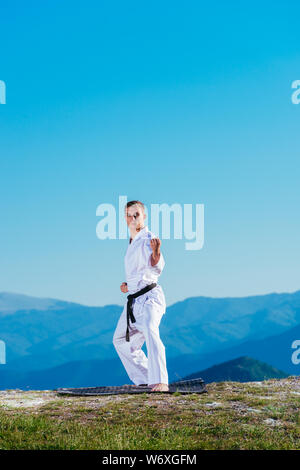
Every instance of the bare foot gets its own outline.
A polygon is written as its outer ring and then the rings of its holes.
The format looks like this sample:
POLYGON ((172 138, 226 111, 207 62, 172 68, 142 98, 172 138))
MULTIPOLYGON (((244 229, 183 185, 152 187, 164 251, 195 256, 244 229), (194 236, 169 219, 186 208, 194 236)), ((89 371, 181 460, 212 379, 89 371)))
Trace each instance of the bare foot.
POLYGON ((159 383, 158 384, 154 384, 148 386, 152 387, 151 392, 158 391, 169 391, 169 388, 167 384, 159 383), (153 388, 152 386, 153 385, 153 388))

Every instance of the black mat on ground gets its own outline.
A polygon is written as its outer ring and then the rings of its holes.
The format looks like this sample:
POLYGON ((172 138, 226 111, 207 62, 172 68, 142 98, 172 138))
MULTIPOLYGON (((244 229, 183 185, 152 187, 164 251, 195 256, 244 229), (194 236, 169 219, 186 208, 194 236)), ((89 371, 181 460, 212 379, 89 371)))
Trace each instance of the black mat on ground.
POLYGON ((171 394, 177 392, 184 394, 198 393, 203 393, 207 392, 204 381, 200 377, 195 379, 178 381, 169 384, 169 391, 159 392, 151 392, 151 387, 142 385, 127 384, 120 386, 103 386, 95 387, 73 388, 60 388, 53 390, 62 395, 90 396, 101 395, 128 394, 151 393, 153 394, 158 393, 171 394))

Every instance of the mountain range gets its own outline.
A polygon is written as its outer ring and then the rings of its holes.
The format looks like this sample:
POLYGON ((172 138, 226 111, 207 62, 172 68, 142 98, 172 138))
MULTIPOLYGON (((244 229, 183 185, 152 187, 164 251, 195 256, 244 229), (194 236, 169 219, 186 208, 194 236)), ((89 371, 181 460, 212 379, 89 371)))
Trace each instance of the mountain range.
POLYGON ((207 383, 213 382, 228 381, 248 382, 249 381, 260 381, 267 380, 271 378, 284 378, 288 377, 288 374, 273 367, 266 363, 259 361, 247 356, 243 356, 232 360, 219 364, 198 372, 195 372, 185 377, 185 379, 192 379, 200 377, 207 383))
MULTIPOLYGON (((170 381, 178 380, 187 375, 242 356, 249 356, 254 359, 266 362, 271 366, 293 375, 299 375, 299 365, 291 363, 292 352, 291 345, 294 340, 300 339, 300 290, 293 293, 277 293, 239 298, 230 297, 226 298, 192 297, 167 307, 166 313, 161 319, 160 334, 166 348, 167 362, 170 381)), ((17 376, 24 377, 29 373, 55 370, 59 377, 60 371, 59 366, 65 366, 69 370, 84 367, 99 371, 96 375, 98 385, 105 371, 105 384, 109 379, 112 386, 114 377, 124 383, 130 382, 122 366, 112 343, 113 333, 123 307, 118 305, 110 305, 102 307, 91 307, 49 298, 37 298, 19 294, 3 292, 0 295, 0 339, 6 342, 6 365, 0 365, 0 378, 17 376)), ((147 352, 145 343, 143 349, 147 352)))
MULTIPOLYGON (((0 369, 0 390, 11 389, 20 389, 41 390, 65 387, 88 387, 108 385, 119 385, 132 383, 128 377, 120 361, 113 359, 105 361, 96 360, 78 361, 70 362, 50 369, 19 373, 12 370, 4 370, 0 369)), ((200 377, 207 383, 214 381, 230 380, 244 382, 249 381, 266 380, 270 378, 283 378, 289 375, 278 370, 269 365, 248 357, 241 357, 234 360, 219 364, 205 370, 196 372, 180 379, 187 379, 200 377)), ((176 377, 168 381, 170 383, 176 380, 176 377)))

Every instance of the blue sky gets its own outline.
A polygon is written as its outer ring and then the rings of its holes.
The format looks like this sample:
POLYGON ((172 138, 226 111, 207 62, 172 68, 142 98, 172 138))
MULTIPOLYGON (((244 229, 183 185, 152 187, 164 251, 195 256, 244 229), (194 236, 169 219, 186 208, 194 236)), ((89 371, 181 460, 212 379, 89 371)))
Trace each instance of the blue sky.
POLYGON ((113 2, 52 1, 3 1, 0 6, 0 29, 1 51, 0 79, 6 82, 6 105, 0 105, 0 260, 0 290, 74 301, 90 305, 121 304, 126 300, 119 288, 125 277, 123 260, 127 245, 127 240, 99 240, 96 236, 96 207, 102 203, 118 204, 119 195, 141 200, 148 206, 154 203, 204 204, 204 247, 198 251, 185 251, 184 240, 162 240, 162 250, 167 264, 159 282, 164 288, 167 305, 190 296, 229 297, 299 290, 299 234, 299 156, 300 106, 291 103, 291 83, 300 78, 299 21, 300 6, 297 1, 236 2, 113 2))

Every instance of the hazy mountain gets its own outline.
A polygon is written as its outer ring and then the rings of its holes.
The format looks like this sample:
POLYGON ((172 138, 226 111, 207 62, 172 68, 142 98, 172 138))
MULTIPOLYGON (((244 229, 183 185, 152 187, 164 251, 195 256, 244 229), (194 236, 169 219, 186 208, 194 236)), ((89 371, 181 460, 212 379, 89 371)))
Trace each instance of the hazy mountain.
MULTIPOLYGON (((222 361, 226 361, 246 355, 258 360, 263 361, 291 375, 300 375, 300 364, 296 364, 292 362, 292 356, 296 350, 291 347, 295 340, 300 340, 300 325, 288 330, 283 333, 265 338, 261 340, 244 342, 236 346, 212 353, 208 354, 182 355, 173 358, 169 358, 167 362, 168 370, 177 377, 183 377, 183 374, 192 373, 193 371, 203 369, 219 363, 222 361)), ((300 358, 300 352, 297 357, 300 358)))
POLYGON ((108 360, 89 360, 68 362, 62 365, 56 367, 43 370, 39 370, 28 372, 21 372, 14 370, 0 368, 0 390, 17 388, 22 389, 38 390, 51 389, 63 387, 79 387, 109 385, 120 385, 126 383, 131 383, 121 362, 117 359, 112 359, 108 360))
POLYGON ((64 305, 78 305, 71 302, 64 302, 56 299, 48 298, 42 298, 34 297, 22 294, 12 293, 6 292, 2 292, 0 295, 0 315, 2 316, 14 313, 21 310, 45 310, 58 309, 64 305))
POLYGON ((113 328, 116 324, 123 308, 117 305, 101 307, 88 307, 78 304, 58 301, 51 304, 51 308, 42 310, 36 309, 29 309, 17 310, 8 314, 0 316, 0 339, 6 342, 7 364, 11 367, 22 370, 30 370, 46 368, 74 360, 114 357, 114 349, 112 343, 113 328))
MULTIPOLYGON (((0 390, 17 388, 22 389, 40 390, 64 387, 88 387, 106 385, 118 385, 132 383, 126 373, 120 360, 115 359, 105 361, 97 360, 79 361, 69 362, 60 366, 44 370, 40 370, 20 373, 12 370, 5 370, 0 367, 0 390)), ((289 375, 278 370, 269 365, 248 357, 239 357, 237 359, 219 364, 207 369, 185 376, 179 377, 183 379, 196 378, 201 377, 206 383, 214 381, 233 380, 242 382, 256 380, 263 380, 269 378, 282 378, 289 375)), ((169 383, 179 379, 172 371, 172 365, 168 366, 169 378, 169 383)))
MULTIPOLYGON (((6 342, 7 356, 7 365, 0 365, 0 368, 13 369, 19 372, 51 368, 71 361, 97 359, 112 359, 117 356, 112 343, 113 334, 123 306, 111 305, 103 307, 90 307, 74 303, 50 299, 37 299, 32 297, 7 293, 1 293, 0 314, 0 339, 6 342)), ((169 306, 161 322, 160 331, 162 339, 166 347, 168 362, 179 356, 203 357, 212 354, 218 356, 218 363, 222 351, 237 347, 246 341, 255 341, 284 332, 300 323, 300 291, 290 294, 272 294, 239 298, 223 298, 193 297, 169 306)), ((186 371, 186 368, 177 363, 178 369, 186 371)), ((200 367, 208 367, 210 363, 200 367)), ((188 373, 196 369, 189 369, 188 373)))
POLYGON ((228 381, 248 382, 249 381, 260 381, 275 378, 285 378, 289 375, 273 367, 266 363, 254 359, 250 357, 244 356, 245 357, 240 357, 230 361, 222 363, 201 371, 189 375, 183 378, 186 379, 191 379, 200 377, 207 383, 213 382, 228 381))

